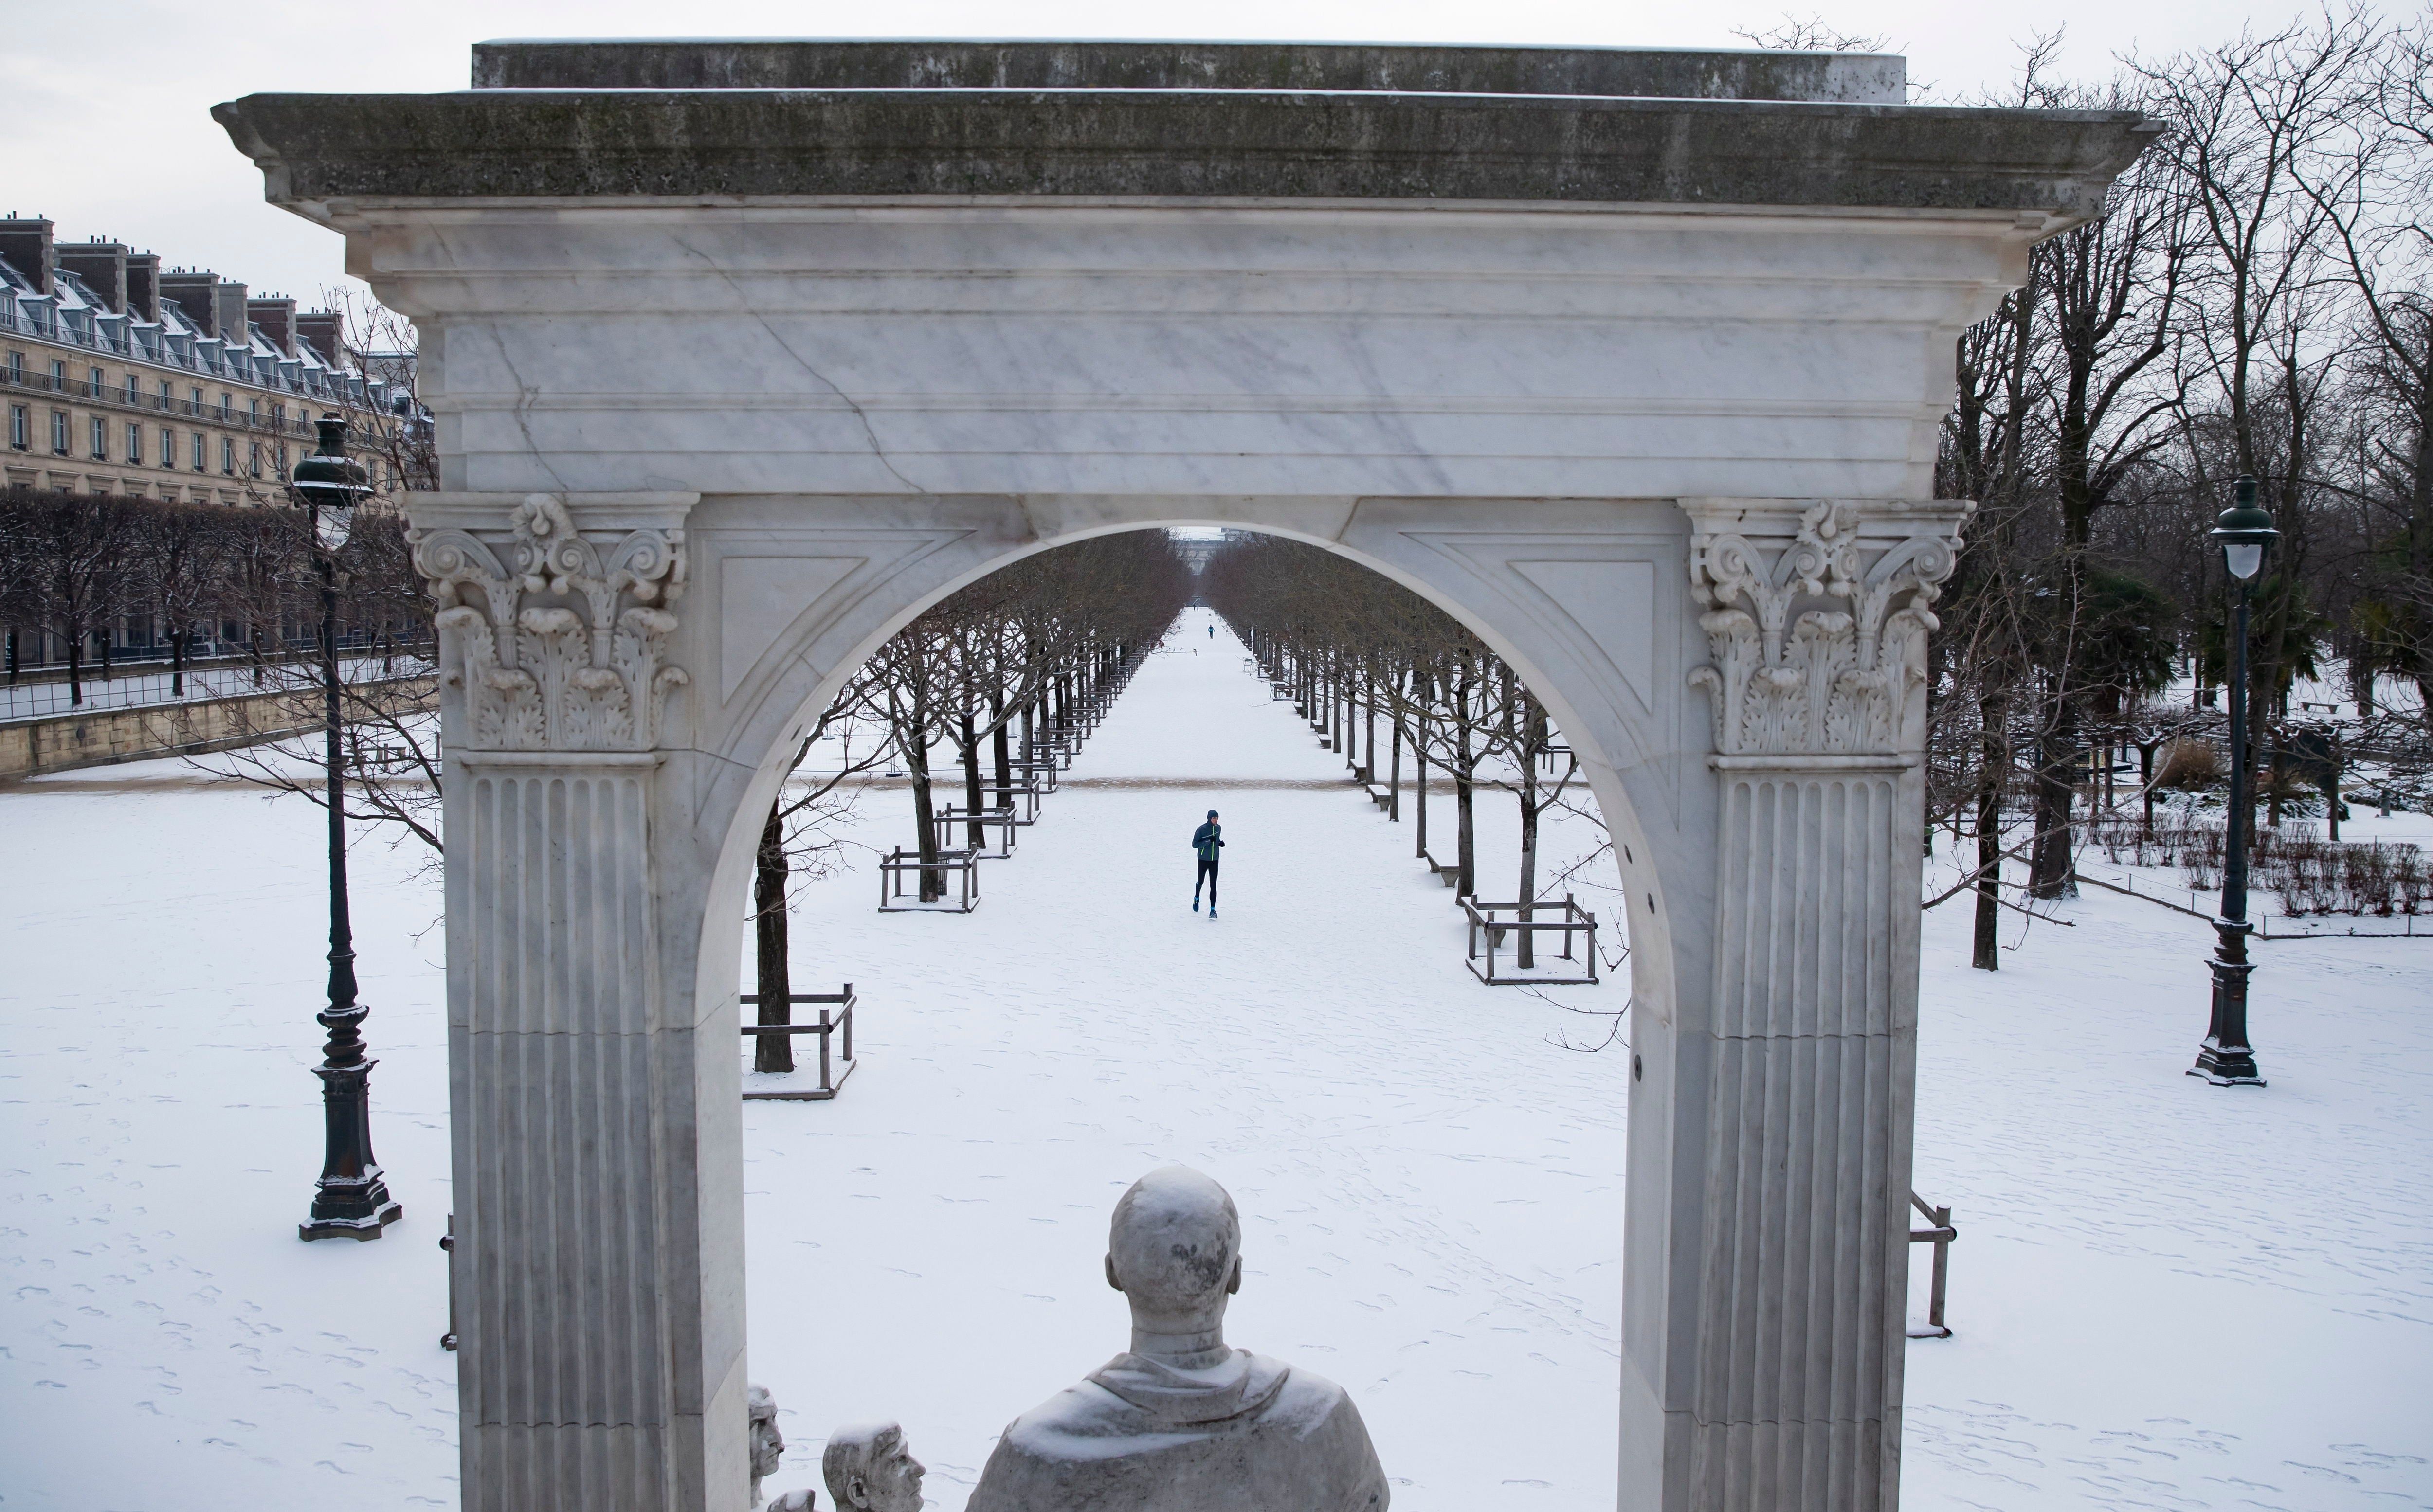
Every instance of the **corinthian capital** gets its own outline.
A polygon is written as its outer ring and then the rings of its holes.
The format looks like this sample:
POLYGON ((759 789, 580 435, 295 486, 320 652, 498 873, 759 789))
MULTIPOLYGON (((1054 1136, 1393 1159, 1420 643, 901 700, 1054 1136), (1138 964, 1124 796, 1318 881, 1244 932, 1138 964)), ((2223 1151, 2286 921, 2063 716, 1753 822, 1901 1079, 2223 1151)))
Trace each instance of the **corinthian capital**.
POLYGON ((451 743, 469 750, 612 752, 649 750, 658 745, 669 695, 689 682, 686 671, 663 659, 664 643, 679 623, 672 609, 684 592, 687 566, 682 522, 696 494, 487 496, 429 493, 411 501, 413 559, 438 602, 443 683, 463 692, 464 728, 451 732, 451 743))
POLYGON ((1830 755, 1904 756, 1922 749, 1926 636, 1938 626, 1931 606, 1954 567, 1960 529, 1975 504, 1961 500, 1920 502, 1692 499, 1681 501, 1693 524, 1691 574, 1713 660, 1690 674, 1712 697, 1717 752, 1727 757, 1830 755))

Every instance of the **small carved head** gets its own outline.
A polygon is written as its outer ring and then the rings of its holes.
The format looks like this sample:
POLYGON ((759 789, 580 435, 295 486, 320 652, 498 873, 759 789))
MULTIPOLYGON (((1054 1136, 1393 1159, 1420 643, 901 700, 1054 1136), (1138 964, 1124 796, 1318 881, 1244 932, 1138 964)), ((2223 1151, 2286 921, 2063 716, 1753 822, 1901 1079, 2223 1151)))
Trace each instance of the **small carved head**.
POLYGON ((752 1385, 748 1393, 750 1466, 753 1478, 757 1481, 776 1472, 787 1446, 776 1424, 776 1405, 771 1393, 763 1386, 752 1385))
POLYGON ((831 1434, 823 1454, 823 1474, 838 1512, 918 1512, 925 1503, 920 1489, 926 1468, 910 1455, 901 1426, 889 1420, 845 1425, 831 1434))
POLYGON ((1222 1317, 1227 1299, 1241 1286, 1240 1223, 1234 1204, 1223 1187, 1200 1172, 1177 1164, 1152 1171, 1134 1183, 1119 1200, 1113 1218, 1106 1269, 1110 1284, 1127 1295, 1137 1319, 1174 1333, 1210 1327, 1222 1317))

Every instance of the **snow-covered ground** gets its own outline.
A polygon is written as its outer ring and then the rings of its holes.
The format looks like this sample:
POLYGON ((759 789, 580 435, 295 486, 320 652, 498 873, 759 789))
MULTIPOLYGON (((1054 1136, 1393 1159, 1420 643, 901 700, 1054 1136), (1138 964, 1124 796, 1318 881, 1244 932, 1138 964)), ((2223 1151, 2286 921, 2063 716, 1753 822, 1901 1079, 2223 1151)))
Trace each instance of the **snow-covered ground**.
MULTIPOLYGON (((1231 1335, 1343 1382, 1362 1406, 1404 1508, 1611 1506, 1625 1056, 1562 1048, 1599 1042, 1626 988, 1489 989, 1462 969, 1459 913, 1391 825, 1195 615, 1145 669, 969 916, 876 914, 865 850, 798 902, 796 990, 856 982, 862 1062, 837 1102, 746 1107, 752 1374, 775 1391, 791 1451, 771 1491, 812 1484, 828 1425, 881 1413, 905 1421, 936 1505, 954 1512, 1003 1422, 1123 1347, 1123 1302, 1097 1275, 1108 1211, 1124 1183, 1167 1159, 1192 1162, 1229 1184, 1245 1213, 1249 1271, 1231 1335), (1228 826, 1222 918, 1190 913, 1188 831, 1214 806, 1228 826)), ((442 1351, 447 1174, 436 889, 415 852, 359 843, 354 861, 379 1149, 408 1218, 377 1245, 297 1242, 317 1162, 318 810, 159 762, 0 789, 0 847, 16 880, 0 960, 0 1507, 90 1509, 453 1505, 453 1361, 442 1351)), ((1904 1494, 1914 1508, 2433 1506, 2432 1060, 2420 1024, 2433 996, 2433 940, 2259 944, 2254 1029, 2270 1088, 2218 1091, 2182 1074, 2204 1028, 2206 927, 2146 902, 2094 892, 2042 924, 2006 913, 2003 972, 1967 970, 1965 899, 1927 915, 1917 1188, 1956 1210, 1950 1340, 1912 1343, 1904 1494)), ((868 790, 846 835, 879 849, 911 839, 901 790, 868 790)), ((1510 888, 1511 805, 1483 802, 1487 891, 1510 888)), ((1593 843, 1576 824, 1549 843, 1563 858, 1593 843)), ((1437 854, 1450 853, 1451 804, 1439 794, 1437 854)))

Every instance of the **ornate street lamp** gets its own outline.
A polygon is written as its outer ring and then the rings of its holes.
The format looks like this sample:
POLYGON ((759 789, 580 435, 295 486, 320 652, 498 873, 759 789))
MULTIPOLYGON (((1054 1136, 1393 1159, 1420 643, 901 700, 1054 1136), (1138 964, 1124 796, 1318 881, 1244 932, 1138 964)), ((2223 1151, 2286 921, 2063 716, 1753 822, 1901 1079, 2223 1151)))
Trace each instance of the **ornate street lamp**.
POLYGON ((2211 1023, 2195 1065, 2187 1072, 2219 1086, 2265 1085, 2247 1038, 2248 980, 2253 970, 2246 954, 2246 938, 2253 928, 2246 916, 2248 793, 2247 661, 2250 586, 2259 573, 2267 552, 2278 534, 2268 512, 2258 506, 2255 479, 2237 479, 2236 507, 2223 511, 2209 536, 2220 546, 2236 595, 2227 667, 2228 716, 2231 729, 2230 787, 2222 893, 2216 953, 2210 963, 2213 977, 2211 1023))
POLYGON ((337 647, 335 554, 349 537, 354 508, 370 490, 366 468, 346 455, 346 422, 327 413, 317 422, 319 448, 296 467, 292 485, 310 512, 321 593, 320 644, 324 697, 330 909, 328 1005, 315 1018, 328 1031, 324 1063, 315 1070, 325 1085, 325 1161, 308 1220, 299 1225, 299 1237, 307 1241, 332 1237, 377 1240, 386 1225, 402 1217, 401 1205, 391 1198, 373 1154, 369 1129, 367 1079, 374 1062, 366 1059, 359 1027, 369 1009, 357 1000, 346 870, 341 679, 337 647))

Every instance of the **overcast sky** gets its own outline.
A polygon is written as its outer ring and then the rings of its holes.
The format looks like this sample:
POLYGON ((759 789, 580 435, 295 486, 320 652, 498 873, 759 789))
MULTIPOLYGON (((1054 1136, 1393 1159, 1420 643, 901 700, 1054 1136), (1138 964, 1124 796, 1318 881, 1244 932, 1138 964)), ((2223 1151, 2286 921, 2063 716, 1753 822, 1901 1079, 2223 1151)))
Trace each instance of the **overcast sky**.
MULTIPOLYGON (((695 34, 746 36, 1132 37, 1336 40, 1736 47, 1733 27, 1769 29, 1784 17, 1781 0, 1165 0, 1152 7, 1101 0, 1034 0, 1021 8, 966 0, 895 0, 891 6, 743 3, 675 8, 629 0, 425 0, 379 6, 258 0, 234 8, 143 0, 99 8, 36 0, 0 0, 0 95, 10 102, 0 212, 49 215, 63 241, 101 235, 310 303, 343 278, 339 238, 263 203, 261 178, 207 114, 212 104, 257 92, 432 92, 466 87, 471 42, 501 37, 669 35, 672 12, 695 34)), ((1910 76, 1952 97, 2006 83, 2029 27, 2067 26, 2063 74, 2092 78, 2109 73, 2116 52, 2168 53, 2284 23, 2309 8, 2299 0, 2047 0, 2022 7, 1948 0, 1815 0, 1793 8, 1850 34, 1884 36, 1910 59, 1910 76)))

